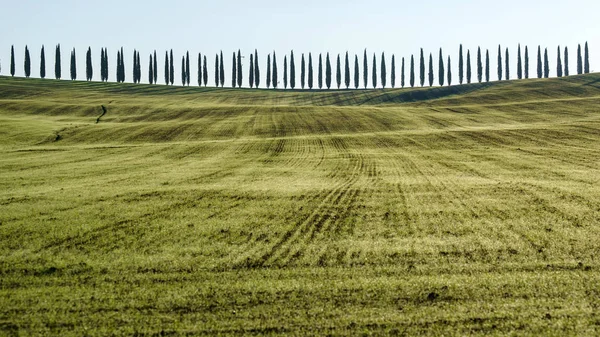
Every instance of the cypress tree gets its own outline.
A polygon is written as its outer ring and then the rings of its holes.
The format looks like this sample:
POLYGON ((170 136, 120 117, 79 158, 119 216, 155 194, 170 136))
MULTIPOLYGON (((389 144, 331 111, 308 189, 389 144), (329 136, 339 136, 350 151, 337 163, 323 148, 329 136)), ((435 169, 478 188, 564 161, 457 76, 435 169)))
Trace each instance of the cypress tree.
POLYGON ((478 83, 480 83, 482 82, 483 74, 483 69, 482 58, 481 49, 482 48, 478 47, 477 56, 477 75, 478 83))
POLYGON ((432 54, 430 52, 429 61, 429 73, 428 71, 429 86, 432 87, 434 79, 434 75, 433 62, 432 54))
POLYGON ((411 55, 410 72, 410 86, 413 87, 414 87, 415 83, 415 77, 414 60, 414 55, 411 55))
POLYGON ((202 86, 202 78, 203 80, 202 71, 202 58, 201 53, 198 53, 197 66, 197 74, 198 86, 202 86))
POLYGON ((158 63, 157 59, 157 55, 156 50, 154 50, 153 59, 153 83, 156 84, 157 82, 158 67, 157 64, 158 63))
POLYGON ((525 46, 524 63, 524 75, 525 79, 528 79, 529 77, 529 59, 528 46, 525 46))
POLYGON ((373 56, 372 71, 372 82, 373 88, 377 88, 377 70, 376 65, 377 67, 376 60, 376 56, 374 52, 373 56))
POLYGON ((222 51, 220 51, 219 71, 220 84, 222 88, 223 86, 224 88, 225 80, 225 72, 224 63, 224 59, 222 51))
POLYGON ((444 61, 443 57, 442 48, 440 48, 439 57, 439 61, 438 78, 438 82, 440 86, 444 86, 445 80, 445 76, 444 61))
POLYGON ((368 83, 368 65, 366 49, 364 50, 363 65, 363 81, 364 87, 366 90, 368 83))
POLYGON ((301 88, 303 89, 305 88, 306 80, 306 66, 304 53, 302 53, 301 58, 301 78, 300 80, 301 84, 301 88))
POLYGON ((336 70, 336 78, 337 88, 340 89, 341 83, 341 63, 340 56, 338 53, 337 57, 336 70))
MULTIPOLYGON (((141 81, 142 72, 142 68, 141 63, 139 50, 137 53, 137 59, 138 71, 137 69, 138 77, 138 83, 142 82, 141 81)), ((189 76, 188 77, 189 79, 189 76)))
POLYGON ((165 59, 164 74, 165 84, 168 85, 169 85, 170 81, 169 70, 169 58, 168 51, 166 51, 165 54, 165 59))
POLYGON ((208 78, 208 72, 207 68, 208 68, 206 55, 204 55, 203 58, 203 73, 202 71, 203 79, 203 83, 205 87, 207 86, 208 78))
POLYGON ((542 61, 541 50, 540 46, 538 46, 538 50, 537 65, 537 76, 538 78, 542 78, 543 74, 542 61))
POLYGON ((420 81, 421 87, 423 87, 425 83, 425 63, 423 50, 421 47, 420 56, 420 81))
POLYGON ((270 54, 268 54, 267 61, 267 75, 266 80, 267 88, 269 89, 271 85, 271 59, 270 54))
POLYGON ((497 68, 498 80, 501 81, 503 76, 502 62, 501 47, 499 44, 498 51, 498 59, 497 68))
POLYGON ((57 79, 61 79, 61 56, 60 45, 59 43, 56 47, 55 54, 55 78, 57 79))
MULTIPOLYGON (((186 51, 186 60, 185 64, 186 74, 186 83, 188 87, 190 84, 191 75, 190 74, 190 64, 189 51, 186 51)), ((138 61, 138 65, 140 64, 139 60, 138 61)), ((138 53, 138 58, 139 58, 139 51, 138 53)))
POLYGON ((75 48, 73 48, 71 55, 71 64, 70 68, 71 72, 71 78, 73 81, 76 80, 77 76, 76 65, 76 55, 75 48))
POLYGON ((549 61, 548 57, 547 48, 545 48, 544 57, 544 78, 549 78, 549 71, 550 73, 549 66, 549 61))
POLYGON ((171 48, 170 52, 170 56, 169 73, 170 74, 169 76, 171 85, 175 84, 174 83, 174 73, 175 75, 174 66, 174 60, 173 51, 171 48))
POLYGON ((135 49, 134 48, 133 55, 133 69, 132 67, 133 74, 132 72, 133 78, 133 83, 137 83, 137 53, 135 49))
POLYGON ((318 71, 318 88, 321 89, 322 89, 323 83, 322 62, 322 54, 319 54, 318 71))
POLYGON ((325 81, 327 89, 330 89, 332 81, 332 73, 331 64, 330 60, 329 53, 327 53, 326 58, 326 63, 325 68, 326 66, 325 75, 325 81))
POLYGON ((284 89, 287 89, 288 81, 288 72, 287 59, 287 55, 284 55, 284 73, 283 75, 284 89))
POLYGON ((87 81, 91 81, 93 76, 93 71, 91 47, 88 47, 88 50, 86 54, 86 79, 87 81))
POLYGON ((486 82, 489 82, 490 80, 490 63, 489 50, 486 49, 486 63, 485 74, 486 82))
POLYGON ((148 70, 149 68, 148 74, 148 78, 149 84, 153 84, 153 59, 152 52, 149 56, 149 65, 148 70))
POLYGON ((506 48, 505 55, 505 78, 506 80, 510 80, 510 69, 509 54, 509 50, 510 49, 506 48))
POLYGON ((350 72, 349 57, 348 52, 346 52, 345 59, 345 81, 346 89, 348 89, 350 85, 351 77, 350 72))
POLYGON ((450 56, 448 56, 447 65, 447 74, 448 86, 451 86, 452 84, 452 79, 451 64, 451 60, 450 56))
POLYGON ((278 76, 277 65, 276 54, 274 50, 273 55, 273 65, 272 80, 272 84, 275 89, 277 89, 278 85, 278 76))
POLYGON ((185 67, 185 56, 182 56, 181 69, 181 76, 182 86, 185 86, 187 81, 185 67))
POLYGON ((577 74, 580 75, 583 73, 583 66, 582 57, 581 46, 579 43, 577 53, 577 74))
POLYGON ((568 51, 568 47, 565 47, 564 58, 564 64, 565 62, 564 69, 564 74, 565 76, 569 76, 569 62, 568 51))
POLYGON ((293 50, 291 51, 290 62, 290 87, 292 90, 295 89, 295 63, 293 50))
POLYGON ((472 73, 471 68, 471 63, 470 50, 468 50, 467 53, 466 66, 467 64, 466 75, 467 83, 470 84, 471 82, 471 77, 472 73))
POLYGON ((254 86, 254 82, 255 78, 254 73, 254 62, 253 55, 251 52, 250 56, 250 60, 249 75, 249 84, 250 88, 253 88, 254 86))
POLYGON ((255 87, 258 88, 259 88, 260 82, 260 75, 259 62, 257 50, 255 48, 254 63, 254 67, 255 83, 255 87))
POLYGON ((458 67, 459 75, 458 73, 459 79, 459 84, 463 84, 464 75, 463 60, 463 47, 461 43, 459 50, 459 62, 458 67))
POLYGON ((313 54, 309 53, 308 70, 308 86, 312 91, 313 85, 313 68, 312 55, 313 54))
POLYGON ((589 53, 588 43, 587 40, 585 44, 584 55, 584 73, 586 74, 590 73, 589 53))
POLYGON ((43 45, 41 49, 40 62, 40 78, 44 79, 46 75, 45 55, 45 53, 44 47, 43 45))
POLYGON ((11 77, 14 77, 15 73, 15 58, 14 49, 14 45, 12 45, 11 48, 11 56, 10 71, 11 77))
POLYGON ((219 87, 220 83, 220 78, 219 59, 219 55, 217 52, 215 59, 215 68, 214 75, 215 83, 215 87, 219 87))
POLYGON ((121 69, 121 73, 122 79, 121 77, 121 82, 125 82, 125 69, 124 58, 123 47, 121 47, 121 61, 120 65, 121 69))
POLYGON ((100 73, 101 81, 104 82, 104 77, 105 71, 104 69, 105 65, 104 52, 104 48, 101 48, 101 52, 100 69, 100 73))
POLYGON ((121 81, 121 57, 120 50, 117 50, 117 57, 116 74, 116 79, 117 83, 120 83, 121 81))
POLYGON ((518 47, 517 60, 517 76, 520 81, 522 78, 522 74, 523 74, 522 70, 521 53, 521 48, 519 43, 518 47))
POLYGON ((561 50, 559 45, 557 55, 557 77, 562 77, 562 70, 563 72, 561 57, 561 50))
POLYGON ((355 53, 354 75, 354 86, 357 90, 360 84, 359 63, 358 57, 355 53))
POLYGON ((382 88, 384 88, 385 90, 387 79, 387 72, 385 60, 385 55, 386 54, 382 53, 381 66, 381 78, 382 88))
POLYGON ((394 88, 395 88, 395 79, 396 75, 395 62, 395 56, 393 53, 392 57, 391 72, 391 87, 394 88))
POLYGON ((241 57, 241 52, 238 48, 237 59, 237 71, 238 87, 241 88, 243 83, 243 71, 241 57))
POLYGON ((401 64, 401 87, 404 88, 405 86, 405 59, 406 58, 402 57, 401 64))
POLYGON ((237 83, 237 65, 236 54, 237 53, 233 52, 232 61, 232 88, 235 88, 237 83))
POLYGON ((105 82, 108 82, 109 76, 109 58, 107 48, 105 48, 105 82))
POLYGON ((25 48, 25 52, 24 69, 26 78, 29 78, 31 74, 31 62, 30 55, 27 45, 25 48))

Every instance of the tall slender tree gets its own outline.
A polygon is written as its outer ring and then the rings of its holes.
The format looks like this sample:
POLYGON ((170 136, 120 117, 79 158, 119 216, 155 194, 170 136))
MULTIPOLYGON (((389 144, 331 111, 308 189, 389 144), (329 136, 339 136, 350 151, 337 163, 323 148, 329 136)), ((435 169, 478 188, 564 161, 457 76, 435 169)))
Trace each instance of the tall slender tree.
POLYGON ((295 89, 296 77, 294 52, 293 53, 293 49, 291 52, 290 59, 290 87, 292 90, 295 89))
POLYGON ((583 66, 582 55, 581 46, 579 43, 577 53, 577 74, 580 75, 583 73, 583 66))
POLYGON ((45 57, 45 53, 44 46, 42 45, 40 57, 40 78, 44 79, 46 75, 46 70, 45 57))
POLYGON ((105 80, 105 59, 104 48, 101 48, 101 58, 100 67, 101 65, 100 73, 101 81, 104 82, 105 80))
POLYGON ((274 88, 277 89, 278 85, 278 76, 277 65, 276 54, 274 50, 273 55, 273 66, 272 79, 272 83, 274 88))
POLYGON ((517 76, 519 80, 522 79, 523 75, 522 67, 521 54, 521 47, 519 43, 518 47, 517 58, 517 76))
POLYGON ((482 58, 481 49, 482 48, 478 47, 477 56, 477 78, 479 83, 483 82, 482 81, 483 75, 483 69, 482 58))
POLYGON ((121 72, 121 82, 125 82, 125 77, 126 79, 125 72, 124 55, 123 51, 123 47, 121 47, 121 60, 120 64, 121 72))
POLYGON ((498 58, 497 69, 498 79, 499 81, 502 80, 503 76, 502 61, 501 47, 499 44, 498 49, 498 58))
POLYGON ((233 52, 232 61, 232 88, 235 88, 237 83, 237 63, 236 54, 237 53, 233 52))
POLYGON ((70 66, 71 80, 75 81, 77 77, 76 58, 76 54, 75 49, 74 47, 71 53, 71 59, 70 66))
POLYGON ((11 48, 11 56, 10 71, 11 77, 14 77, 16 68, 15 62, 14 45, 12 45, 11 48))
POLYGON ((185 65, 185 55, 182 56, 181 69, 181 74, 182 86, 185 86, 187 82, 187 79, 185 65))
POLYGON ((283 75, 284 89, 287 89, 288 81, 288 70, 287 59, 287 55, 284 55, 284 62, 283 69, 284 73, 283 75))
POLYGON ((401 87, 404 88, 405 86, 405 59, 406 58, 402 57, 401 62, 401 87))
POLYGON ((451 64, 451 60, 450 56, 448 56, 447 65, 447 76, 448 86, 451 86, 452 84, 452 79, 451 64))
POLYGON ((547 48, 545 48, 544 57, 544 78, 549 78, 549 71, 550 73, 549 66, 549 61, 548 57, 547 48))
POLYGON ((254 82, 255 78, 254 73, 254 57, 252 53, 250 54, 250 58, 249 77, 249 84, 250 88, 253 88, 254 86, 254 82))
POLYGON ((219 55, 217 52, 215 59, 215 69, 214 73, 215 87, 219 87, 220 83, 220 71, 219 62, 220 60, 219 55))
POLYGON ((505 55, 505 80, 510 80, 510 67, 509 54, 509 50, 510 49, 506 48, 505 55))
POLYGON ((359 64, 359 62, 358 57, 355 53, 354 75, 354 86, 357 90, 360 84, 359 64))
POLYGON ((330 89, 332 81, 332 72, 331 63, 329 55, 329 53, 328 52, 326 56, 325 75, 325 82, 327 89, 330 89))
POLYGON ((203 57, 203 69, 202 73, 203 77, 203 83, 205 87, 207 86, 208 78, 208 71, 207 58, 205 54, 203 57))
POLYGON ((386 89, 385 88, 387 83, 387 72, 385 59, 385 55, 386 54, 382 53, 381 62, 381 69, 380 67, 381 75, 381 80, 382 88, 386 89))
POLYGON ((303 89, 305 88, 306 80, 306 66, 304 53, 302 53, 301 56, 301 74, 300 79, 301 89, 303 89))
POLYGON ((57 79, 61 79, 61 54, 60 45, 59 43, 56 47, 55 52, 55 78, 57 79))
POLYGON ((173 85, 174 83, 175 72, 174 67, 174 60, 173 51, 171 48, 170 52, 170 56, 169 61, 170 61, 169 68, 169 72, 170 84, 173 85))
POLYGON ((198 53, 197 66, 197 74, 198 86, 202 86, 202 82, 203 78, 202 73, 202 57, 201 53, 198 53))
POLYGON ((438 82, 440 86, 444 86, 445 82, 445 76, 444 61, 443 57, 442 48, 440 48, 439 55, 439 57, 438 82))
POLYGON ((31 60, 29 50, 27 46, 25 46, 25 51, 24 70, 26 78, 29 78, 31 74, 31 60))
POLYGON ((341 85, 341 63, 340 54, 337 55, 336 66, 336 80, 337 88, 340 89, 341 85))
POLYGON ((490 50, 486 49, 486 63, 485 74, 485 78, 486 82, 489 82, 490 80, 490 60, 489 51, 490 50))
POLYGON ((345 85, 347 90, 350 86, 351 77, 350 72, 349 57, 348 52, 346 52, 345 59, 345 85))
POLYGON ((396 55, 392 54, 391 67, 391 87, 395 89, 396 68, 395 70, 395 56, 396 55))
POLYGON ((319 54, 318 71, 318 88, 321 89, 322 89, 323 83, 323 79, 322 60, 322 54, 319 54))
POLYGON ((423 50, 421 47, 420 56, 420 81, 421 87, 423 87, 425 83, 425 63, 423 50))
POLYGON ((459 79, 459 84, 463 84, 464 73, 463 58, 463 47, 461 43, 459 50, 459 62, 458 67, 459 75, 458 73, 459 79))
POLYGON ((267 59, 267 65, 266 82, 267 88, 269 89, 271 85, 271 58, 270 54, 268 54, 267 59))
POLYGON ((415 83, 415 76, 414 59, 414 55, 411 55, 410 72, 410 86, 413 87, 414 87, 415 83))
POLYGON ((590 69, 589 54, 588 42, 586 40, 584 51, 584 73, 586 74, 590 73, 590 69))
POLYGON ((133 83, 138 83, 137 80, 137 53, 135 49, 134 48, 133 55, 133 60, 132 75, 133 83))
POLYGON ((363 84, 365 89, 367 88, 368 82, 368 65, 366 49, 364 50, 363 63, 363 84))
POLYGON ((255 48, 254 61, 254 67, 255 83, 255 87, 258 88, 259 88, 260 82, 260 73, 259 62, 258 53, 256 49, 255 48))
POLYGON ((524 63, 524 75, 525 79, 528 79, 529 77, 529 57, 528 46, 525 46, 524 63))
POLYGON ((169 58, 168 51, 165 52, 165 57, 164 74, 165 84, 168 85, 169 85, 170 81, 169 66, 169 58))
POLYGON ((237 56, 237 82, 239 88, 241 88, 243 83, 243 72, 241 50, 238 49, 237 56))
POLYGON ((372 69, 372 82, 373 88, 376 88, 378 83, 377 82, 377 71, 376 56, 374 52, 373 56, 372 69))
POLYGON ((569 76, 569 61, 568 52, 568 48, 569 47, 565 46, 564 57, 564 74, 565 76, 569 76))
POLYGON ((149 64, 148 71, 149 84, 153 84, 153 57, 152 52, 149 57, 149 64))
MULTIPOLYGON (((137 64, 138 68, 137 69, 138 83, 142 82, 141 81, 142 73, 140 55, 139 50, 137 53, 137 64)), ((188 77, 189 79, 189 76, 188 77)))
POLYGON ((542 78, 543 76, 543 70, 542 59, 541 48, 542 47, 538 46, 537 63, 537 76, 538 78, 542 78))
POLYGON ((470 50, 467 50, 466 66, 466 79, 468 84, 472 83, 471 82, 471 77, 472 73, 471 68, 471 63, 470 50))
POLYGON ((563 76, 563 70, 561 56, 561 49, 559 45, 557 55, 557 77, 559 77, 559 78, 563 76))
POLYGON ((312 57, 312 53, 309 52, 308 71, 308 88, 312 90, 314 81, 313 80, 313 66, 312 57))
POLYGON ((87 81, 91 81, 93 76, 93 71, 92 56, 91 47, 88 47, 88 49, 86 55, 86 79, 87 81))
POLYGON ((220 51, 219 69, 219 73, 220 83, 221 87, 224 87, 225 81, 225 76, 224 59, 222 51, 220 51))
POLYGON ((432 55, 430 52, 429 59, 429 73, 428 71, 429 86, 432 87, 433 85, 434 80, 434 76, 433 61, 432 55))
POLYGON ((157 83, 158 75, 158 62, 156 50, 154 50, 153 57, 153 83, 155 84, 157 83))
MULTIPOLYGON (((190 62, 189 51, 186 51, 186 60, 185 64, 186 78, 186 83, 188 87, 190 84, 191 79, 190 68, 190 62)), ((138 53, 138 59, 139 57, 139 51, 138 53)), ((140 64, 139 60, 138 63, 139 64, 140 64)))

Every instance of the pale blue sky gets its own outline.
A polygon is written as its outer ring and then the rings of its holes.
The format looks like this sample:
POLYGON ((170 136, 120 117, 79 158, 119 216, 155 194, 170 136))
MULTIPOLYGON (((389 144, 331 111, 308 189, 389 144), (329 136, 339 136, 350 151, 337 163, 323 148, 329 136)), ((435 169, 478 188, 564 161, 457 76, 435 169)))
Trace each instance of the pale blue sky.
MULTIPOLYGON (((511 49, 511 77, 516 76, 516 52, 518 43, 529 46, 531 55, 531 74, 535 74, 535 51, 538 45, 549 49, 551 76, 555 76, 557 46, 569 46, 571 74, 576 71, 576 46, 589 41, 591 70, 600 69, 600 21, 596 18, 600 12, 600 0, 514 0, 492 1, 460 0, 453 1, 435 0, 411 1, 388 0, 380 1, 334 0, 278 1, 271 0, 195 1, 174 0, 170 1, 147 0, 143 1, 21 0, 17 1, 3 1, 0 25, 0 59, 3 75, 8 75, 11 43, 15 45, 18 77, 24 75, 22 62, 25 44, 29 45, 32 56, 32 76, 39 77, 39 51, 42 44, 46 45, 47 73, 53 78, 54 46, 59 42, 62 48, 63 78, 68 77, 68 53, 74 46, 77 50, 79 79, 84 78, 85 50, 92 46, 95 69, 94 77, 98 79, 100 47, 108 47, 110 59, 110 77, 113 81, 117 47, 124 46, 127 80, 131 79, 132 49, 140 50, 143 65, 142 81, 146 81, 148 54, 156 49, 159 56, 159 84, 163 81, 162 68, 165 50, 173 48, 175 54, 176 84, 180 78, 179 71, 182 54, 189 50, 192 57, 192 83, 196 82, 196 56, 198 52, 208 55, 209 85, 213 82, 214 54, 223 49, 226 62, 226 84, 230 84, 229 73, 232 51, 239 49, 246 55, 258 48, 264 84, 267 53, 276 50, 280 69, 283 64, 283 55, 294 49, 298 67, 301 53, 361 53, 367 48, 370 59, 375 52, 378 59, 385 50, 387 62, 395 54, 399 65, 400 58, 418 54, 420 48, 433 53, 435 68, 440 47, 452 57, 454 78, 457 83, 458 44, 472 50, 474 60, 477 45, 490 50, 492 65, 492 78, 496 79, 495 70, 498 44, 511 49)), ((248 68, 244 64, 245 78, 248 68)))

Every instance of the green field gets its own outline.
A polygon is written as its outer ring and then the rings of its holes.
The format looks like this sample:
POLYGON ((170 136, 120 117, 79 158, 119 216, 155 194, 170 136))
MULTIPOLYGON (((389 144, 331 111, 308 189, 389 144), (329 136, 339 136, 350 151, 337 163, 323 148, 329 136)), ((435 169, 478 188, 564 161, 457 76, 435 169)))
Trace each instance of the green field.
POLYGON ((514 81, 425 89, 298 91, 197 88, 0 78, 0 335, 216 335, 220 334, 353 335, 367 334, 498 335, 599 335, 600 325, 600 73, 559 79, 514 81), (97 122, 103 104, 108 112, 97 122))

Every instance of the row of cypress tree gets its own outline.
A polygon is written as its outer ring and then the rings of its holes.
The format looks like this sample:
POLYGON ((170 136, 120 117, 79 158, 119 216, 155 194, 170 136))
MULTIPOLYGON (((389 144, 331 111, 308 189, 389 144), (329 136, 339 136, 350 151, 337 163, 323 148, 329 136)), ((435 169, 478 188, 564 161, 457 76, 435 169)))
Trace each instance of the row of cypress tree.
MULTIPOLYGON (((328 52, 323 63, 323 54, 319 54, 317 72, 317 87, 330 89, 332 85, 332 62, 328 52)), ((342 62, 340 53, 336 59, 335 84, 338 89, 344 86, 348 89, 351 85, 350 58, 346 51, 342 69, 342 62)), ((296 68, 294 52, 285 55, 283 62, 283 88, 296 89, 296 68)), ((461 44, 459 48, 458 73, 459 84, 472 83, 471 52, 467 50, 465 63, 463 48, 461 44)), ((303 53, 301 57, 300 72, 300 87, 313 89, 314 85, 313 62, 312 53, 308 53, 308 63, 303 53)), ((379 75, 377 71, 377 56, 373 54, 371 69, 371 83, 374 88, 378 87, 378 79, 384 89, 387 85, 387 71, 385 53, 381 53, 379 75)), ((489 50, 485 50, 485 62, 481 50, 478 46, 476 58, 476 74, 478 82, 490 82, 490 57, 489 50)), ((426 67, 424 52, 421 48, 419 64, 419 86, 434 85, 433 53, 429 53, 427 78, 425 77, 426 67)), ((451 57, 445 58, 440 47, 438 59, 438 85, 452 85, 451 57)), ((280 83, 276 55, 275 51, 267 56, 266 87, 278 89, 280 83)), ((504 52, 499 45, 497 56, 497 70, 498 80, 510 80, 510 56, 508 47, 504 52)), ((232 57, 231 87, 243 87, 242 55, 239 49, 232 57)), ((248 82, 249 88, 260 87, 260 70, 258 53, 256 49, 250 56, 248 82)), ((517 53, 517 79, 529 78, 529 50, 526 45, 523 56, 520 44, 517 53)), ((557 77, 570 76, 568 47, 562 50, 558 46, 556 69, 557 77)), ((537 54, 537 78, 549 78, 550 69, 547 47, 543 52, 538 45, 537 54)), ((586 41, 583 54, 580 44, 577 50, 577 74, 590 73, 588 42, 586 41)), ((207 56, 198 53, 197 77, 199 86, 207 86, 208 78, 207 56)), ((216 54, 214 73, 215 85, 223 87, 225 83, 225 75, 223 53, 216 54)), ((174 58, 172 50, 165 52, 165 83, 173 85, 175 81, 174 58)), ((189 86, 191 82, 190 65, 190 55, 187 51, 182 57, 181 70, 181 84, 189 86)), ((155 50, 149 57, 148 76, 149 84, 156 84, 158 73, 157 55, 155 50)), ((116 79, 120 84, 126 80, 123 47, 117 53, 116 79)), ((142 69, 139 51, 133 50, 133 83, 141 83, 142 69)), ((101 48, 101 80, 105 82, 109 80, 109 65, 107 48, 101 48)), ((86 54, 86 80, 91 81, 93 77, 92 51, 90 46, 86 54)), ((363 56, 363 87, 367 89, 369 77, 369 63, 366 49, 363 56)), ((358 89, 360 85, 359 55, 354 55, 354 88, 358 89)), ((70 61, 70 76, 72 81, 77 78, 76 51, 72 49, 70 61)), ((61 68, 60 45, 57 45, 55 59, 55 79, 61 79, 61 68)), ((410 56, 409 85, 414 88, 416 79, 414 54, 410 56)), ((24 70, 27 78, 31 76, 31 62, 29 49, 26 45, 25 50, 24 70)), ((390 82, 392 88, 396 87, 396 57, 392 54, 390 82)), ((44 45, 42 46, 40 61, 40 78, 46 77, 44 45)), ((405 57, 401 58, 400 85, 405 88, 405 57)), ((10 72, 13 77, 15 73, 14 46, 12 46, 10 72)))

